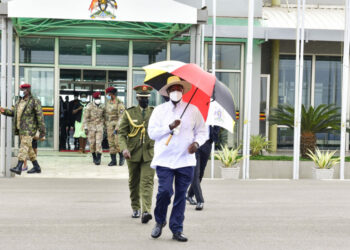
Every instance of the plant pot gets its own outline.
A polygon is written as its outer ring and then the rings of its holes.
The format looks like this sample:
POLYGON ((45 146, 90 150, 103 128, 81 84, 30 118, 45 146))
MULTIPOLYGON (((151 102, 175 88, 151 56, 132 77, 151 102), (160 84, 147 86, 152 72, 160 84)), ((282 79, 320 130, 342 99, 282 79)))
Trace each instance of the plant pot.
POLYGON ((233 167, 227 168, 221 167, 221 177, 225 179, 239 179, 240 168, 239 166, 237 167, 233 167))
POLYGON ((326 169, 321 169, 314 167, 313 167, 312 171, 312 175, 313 179, 321 180, 324 179, 333 179, 334 172, 334 168, 326 169))

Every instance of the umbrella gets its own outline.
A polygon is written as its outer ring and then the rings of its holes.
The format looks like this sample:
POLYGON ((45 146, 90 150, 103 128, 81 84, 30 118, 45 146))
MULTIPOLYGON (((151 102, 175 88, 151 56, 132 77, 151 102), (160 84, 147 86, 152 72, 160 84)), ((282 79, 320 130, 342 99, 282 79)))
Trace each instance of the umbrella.
MULTIPOLYGON (((203 70, 195 64, 188 64, 177 61, 163 61, 157 63, 151 64, 142 68, 146 71, 146 76, 144 82, 157 90, 159 90, 166 84, 168 77, 175 75, 192 84, 192 89, 183 96, 183 101, 195 105, 200 111, 204 119, 208 125, 216 125, 224 128, 233 133, 235 114, 233 95, 228 87, 217 79, 215 76, 203 70)), ((183 112, 184 113, 186 111, 187 105, 183 112)))

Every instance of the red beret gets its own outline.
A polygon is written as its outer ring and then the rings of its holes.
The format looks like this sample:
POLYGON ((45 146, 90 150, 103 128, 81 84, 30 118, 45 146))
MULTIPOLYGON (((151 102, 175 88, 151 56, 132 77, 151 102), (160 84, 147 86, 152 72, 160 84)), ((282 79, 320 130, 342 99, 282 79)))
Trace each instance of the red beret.
POLYGON ((110 87, 105 90, 107 94, 108 93, 111 92, 115 92, 115 88, 114 87, 110 87))
POLYGON ((101 97, 101 93, 99 92, 94 92, 92 96, 94 99, 99 99, 101 97))
POLYGON ((20 85, 20 89, 32 88, 31 87, 31 85, 27 83, 22 84, 20 85))

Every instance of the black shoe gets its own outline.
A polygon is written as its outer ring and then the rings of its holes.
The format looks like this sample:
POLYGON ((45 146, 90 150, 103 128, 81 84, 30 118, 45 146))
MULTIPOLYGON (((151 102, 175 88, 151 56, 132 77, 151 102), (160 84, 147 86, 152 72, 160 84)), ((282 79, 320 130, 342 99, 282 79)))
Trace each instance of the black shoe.
POLYGON ((101 153, 97 153, 96 156, 95 165, 100 165, 101 161, 101 157, 103 155, 101 153))
POLYGON ((93 154, 92 152, 93 162, 95 165, 96 163, 96 161, 97 157, 95 151, 93 154))
POLYGON ((160 237, 160 236, 162 232, 162 228, 165 227, 166 223, 165 221, 163 224, 157 223, 156 224, 154 228, 152 230, 151 237, 156 238, 160 237))
POLYGON ((24 161, 18 161, 17 166, 13 168, 10 169, 10 171, 18 175, 21 175, 22 169, 22 167, 24 163, 24 161))
POLYGON ((123 166, 125 161, 125 159, 122 152, 117 153, 119 154, 119 166, 123 166))
POLYGON ((130 217, 135 218, 139 218, 140 216, 140 210, 133 210, 132 216, 130 217))
POLYGON ((195 209, 198 210, 203 210, 204 206, 205 205, 201 202, 198 202, 195 209))
POLYGON ((116 158, 116 154, 110 154, 111 158, 111 162, 107 165, 110 166, 116 166, 117 165, 116 158))
POLYGON ((28 174, 37 173, 41 173, 41 169, 37 161, 38 160, 36 160, 32 162, 33 166, 33 168, 27 171, 28 174))
POLYGON ((195 205, 198 203, 191 197, 187 196, 186 199, 190 204, 191 205, 195 205))
POLYGON ((144 224, 149 223, 147 222, 153 218, 152 215, 147 212, 143 212, 145 213, 142 213, 141 222, 144 224))
POLYGON ((188 240, 182 232, 176 232, 175 234, 174 232, 172 239, 176 240, 180 242, 187 242, 188 240))

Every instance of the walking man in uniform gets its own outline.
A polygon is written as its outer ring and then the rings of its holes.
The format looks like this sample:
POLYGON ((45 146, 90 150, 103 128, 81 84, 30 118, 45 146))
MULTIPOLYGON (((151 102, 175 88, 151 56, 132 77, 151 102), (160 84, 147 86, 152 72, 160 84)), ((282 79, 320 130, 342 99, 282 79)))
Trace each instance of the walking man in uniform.
POLYGON ((152 219, 151 210, 155 170, 149 167, 153 156, 153 151, 154 141, 150 139, 147 133, 148 124, 153 108, 148 106, 149 102, 150 92, 152 87, 144 85, 134 87, 134 89, 137 93, 136 95, 139 105, 136 107, 132 107, 126 110, 125 111, 120 124, 119 131, 119 137, 120 147, 127 162, 129 173, 129 184, 131 204, 132 210, 133 208, 132 218, 140 218, 140 207, 142 210, 141 222, 146 223, 152 219))
POLYGON ((101 161, 102 151, 102 144, 105 116, 104 112, 105 112, 104 106, 101 102, 101 92, 96 92, 92 94, 93 102, 89 103, 86 108, 84 112, 83 122, 85 131, 85 133, 88 137, 90 145, 90 152, 92 153, 94 165, 100 165, 101 161))
POLYGON ((38 130, 39 132, 39 140, 45 140, 45 125, 40 100, 32 96, 31 91, 31 84, 21 84, 19 94, 20 98, 12 109, 8 109, 0 107, 1 114, 14 117, 14 127, 15 135, 20 135, 20 147, 18 157, 18 162, 16 167, 10 169, 10 171, 20 175, 22 171, 23 164, 27 157, 31 160, 33 164, 33 168, 26 172, 30 174, 35 173, 41 173, 41 169, 37 161, 36 155, 32 147, 32 140, 38 130))
POLYGON ((117 91, 114 87, 110 87, 106 89, 106 97, 107 99, 105 107, 106 123, 107 131, 107 135, 109 147, 111 159, 111 162, 107 166, 117 166, 116 154, 119 153, 119 164, 121 167, 124 163, 124 158, 119 148, 118 141, 118 136, 117 136, 119 125, 120 120, 125 109, 124 105, 118 101, 118 99, 116 95, 117 91))

